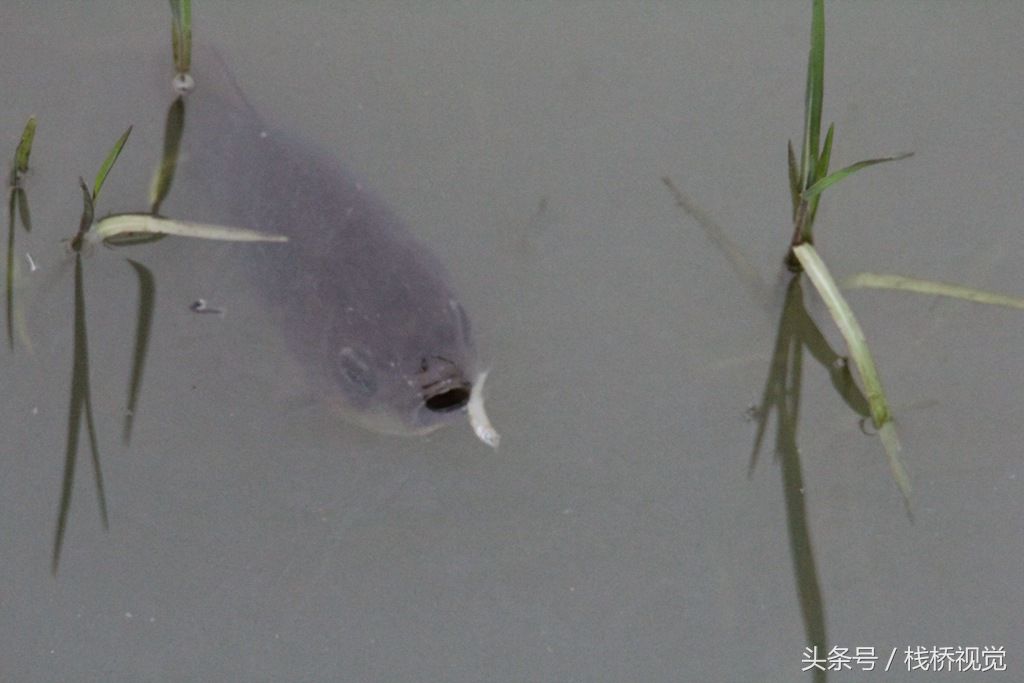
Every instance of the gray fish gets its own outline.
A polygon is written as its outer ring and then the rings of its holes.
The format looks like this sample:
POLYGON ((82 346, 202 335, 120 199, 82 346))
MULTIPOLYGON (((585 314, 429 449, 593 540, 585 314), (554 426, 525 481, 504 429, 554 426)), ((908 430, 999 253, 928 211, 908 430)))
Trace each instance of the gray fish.
POLYGON ((467 315, 451 290, 447 273, 438 258, 416 240, 386 204, 335 159, 296 137, 266 126, 241 95, 217 53, 203 51, 194 62, 195 90, 187 97, 181 155, 170 197, 179 208, 174 218, 204 221, 286 235, 288 243, 238 247, 246 258, 252 255, 251 271, 283 325, 287 344, 306 368, 314 388, 343 404, 345 415, 377 432, 415 434, 429 432, 465 412, 479 370, 467 315))

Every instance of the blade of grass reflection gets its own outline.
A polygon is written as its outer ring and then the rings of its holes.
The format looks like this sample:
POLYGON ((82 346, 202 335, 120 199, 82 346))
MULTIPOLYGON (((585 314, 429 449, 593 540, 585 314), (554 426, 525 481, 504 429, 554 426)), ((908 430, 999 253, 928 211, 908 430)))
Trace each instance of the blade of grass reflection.
POLYGON ((762 297, 764 292, 764 284, 756 269, 745 255, 739 246, 729 238, 725 230, 706 212, 699 207, 675 185, 669 177, 663 176, 662 181, 674 198, 676 205, 697 222, 704 230, 706 235, 725 257, 728 262, 741 281, 754 296, 758 298, 762 297))
POLYGON ((136 261, 128 259, 138 278, 139 298, 137 310, 137 320, 132 368, 129 385, 128 398, 122 437, 125 444, 129 444, 141 385, 150 336, 156 291, 154 278, 150 270, 136 261))
POLYGON ((152 181, 150 192, 150 199, 151 213, 158 214, 160 205, 166 197, 172 185, 178 159, 181 139, 185 122, 185 110, 183 98, 178 96, 168 109, 165 124, 164 141, 162 161, 152 181))
MULTIPOLYGON (((787 382, 791 350, 794 340, 793 328, 789 321, 793 318, 793 307, 799 304, 799 278, 791 278, 786 293, 785 301, 780 318, 768 376, 763 389, 761 402, 758 408, 758 427, 755 437, 748 469, 748 477, 752 475, 757 463, 769 419, 773 408, 779 411, 787 393, 787 382)), ((782 423, 781 412, 777 429, 779 431, 789 428, 795 430, 795 426, 782 423)))
POLYGON ((103 480, 90 396, 88 362, 88 347, 85 314, 83 271, 80 253, 74 253, 74 324, 73 362, 69 403, 65 461, 51 563, 53 575, 57 573, 70 510, 81 428, 84 416, 91 453, 101 518, 104 528, 109 528, 109 522, 103 480))
MULTIPOLYGON (((772 408, 777 412, 775 454, 781 467, 791 556, 803 623, 808 644, 823 650, 826 640, 824 601, 820 586, 807 515, 797 435, 800 407, 805 344, 810 349, 817 345, 820 332, 807 314, 804 304, 800 277, 792 277, 787 287, 785 301, 779 323, 769 376, 765 384, 759 425, 748 473, 752 475, 772 408)), ((812 350, 812 355, 820 361, 825 352, 812 350)), ((814 680, 825 681, 824 676, 816 674, 814 680)))
POLYGON ((14 302, 14 262, 15 220, 15 193, 11 192, 10 196, 8 216, 8 234, 6 260, 5 296, 6 329, 8 342, 10 350, 14 350, 13 310, 14 302))

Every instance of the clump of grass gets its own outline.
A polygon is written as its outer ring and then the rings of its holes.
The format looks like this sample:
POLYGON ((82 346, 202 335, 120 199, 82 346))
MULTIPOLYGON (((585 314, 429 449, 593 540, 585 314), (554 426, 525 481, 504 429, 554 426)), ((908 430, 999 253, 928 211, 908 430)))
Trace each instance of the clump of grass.
POLYGON ((799 163, 790 142, 788 148, 789 173, 794 227, 787 263, 794 272, 805 272, 822 298, 846 342, 849 352, 865 390, 872 419, 884 446, 894 478, 909 509, 911 489, 909 478, 899 456, 901 449, 892 420, 892 413, 862 329, 823 260, 814 247, 813 225, 823 191, 856 172, 871 165, 906 158, 908 154, 864 160, 829 174, 829 170, 835 131, 834 124, 830 124, 822 143, 821 129, 824 88, 824 53, 825 43, 824 0, 813 0, 811 38, 806 81, 804 134, 799 163))

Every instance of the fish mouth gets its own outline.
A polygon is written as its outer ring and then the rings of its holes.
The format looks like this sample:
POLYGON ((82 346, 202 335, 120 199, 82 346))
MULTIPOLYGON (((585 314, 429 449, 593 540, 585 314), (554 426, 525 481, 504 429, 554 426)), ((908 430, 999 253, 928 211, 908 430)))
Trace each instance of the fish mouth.
POLYGON ((429 388, 424 388, 424 404, 429 411, 440 413, 447 413, 462 409, 468 403, 471 393, 471 384, 463 379, 459 378, 457 380, 453 378, 442 383, 436 383, 429 388))
POLYGON ((467 381, 458 366, 446 359, 438 357, 428 360, 424 360, 421 364, 421 393, 424 405, 429 411, 436 413, 450 413, 464 408, 470 399, 472 387, 471 382, 467 381))

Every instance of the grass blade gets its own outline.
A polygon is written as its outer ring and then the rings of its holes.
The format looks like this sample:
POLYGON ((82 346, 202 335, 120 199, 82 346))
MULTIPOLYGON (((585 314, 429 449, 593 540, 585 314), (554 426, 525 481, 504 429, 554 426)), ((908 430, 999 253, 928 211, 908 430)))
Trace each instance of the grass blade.
POLYGON ((851 355, 863 381, 873 420, 877 429, 891 419, 889 410, 873 359, 867 347, 863 332, 852 311, 840 292, 839 288, 822 260, 812 245, 806 244, 794 248, 794 252, 825 303, 846 341, 851 355))
POLYGON ((172 45, 175 68, 181 74, 187 74, 190 70, 191 40, 191 0, 170 0, 172 15, 172 45))
POLYGON ((882 163, 901 160, 909 157, 914 154, 911 152, 894 156, 864 160, 850 165, 818 180, 805 190, 802 195, 805 200, 813 199, 826 189, 844 179, 850 175, 866 167, 882 163))
POLYGON ((7 336, 10 350, 14 350, 14 334, 13 321, 14 299, 14 247, 16 227, 15 222, 15 207, 16 199, 13 191, 10 196, 8 216, 8 236, 6 256, 5 305, 5 314, 7 336))
POLYGON ((829 167, 834 135, 834 122, 829 127, 827 132, 820 156, 817 161, 815 178, 823 178, 827 175, 829 167))
POLYGON ((144 214, 120 214, 104 218, 96 224, 93 239, 107 241, 113 238, 115 243, 121 238, 134 238, 140 235, 171 235, 223 241, 266 242, 286 242, 288 237, 247 229, 166 219, 144 214))
POLYGON ((865 288, 898 290, 952 298, 990 305, 995 305, 1024 310, 1024 298, 1014 297, 953 284, 924 280, 889 274, 861 273, 845 280, 842 284, 844 288, 850 289, 865 288))
MULTIPOLYGON (((830 124, 829 128, 827 132, 821 154, 818 159, 815 170, 815 178, 821 178, 827 175, 829 167, 834 135, 834 124, 830 124)), ((802 241, 812 241, 813 226, 818 208, 820 195, 808 201, 807 212, 806 218, 802 227, 802 241)))
POLYGON ((787 145, 787 156, 791 197, 792 201, 793 214, 794 220, 796 215, 802 189, 800 185, 800 171, 798 167, 791 139, 787 145))
POLYGON ((801 167, 802 177, 802 187, 806 188, 817 180, 815 175, 817 159, 819 155, 820 133, 823 103, 824 85, 825 32, 824 17, 824 0, 814 0, 812 6, 812 18, 811 41, 808 60, 805 111, 805 133, 801 167))
POLYGON ((151 213, 158 214, 160 205, 166 197, 171 187, 176 169, 185 119, 185 109, 183 99, 179 96, 174 101, 168 111, 165 124, 163 157, 151 184, 150 195, 150 207, 151 213))
POLYGON ((867 346, 863 332, 848 304, 842 296, 836 283, 822 260, 812 245, 805 244, 795 247, 793 251, 825 303, 844 337, 865 389, 872 418, 883 442, 894 478, 909 509, 910 486, 909 479, 899 457, 900 447, 894 431, 890 409, 882 387, 874 361, 867 346))
POLYGON ((108 174, 120 153, 132 130, 132 126, 129 126, 112 148, 97 173, 94 183, 92 194, 92 201, 95 203, 108 174))
MULTIPOLYGON (((85 341, 84 300, 84 291, 81 255, 77 253, 74 256, 74 346, 65 453, 65 459, 60 499, 51 560, 51 571, 55 576, 58 572, 60 556, 66 529, 73 489, 83 411, 83 392, 87 390, 82 381, 84 366, 82 360, 82 352, 85 341)), ((87 377, 87 369, 83 376, 87 377)))
POLYGON ((26 192, 23 188, 18 187, 13 190, 14 199, 18 209, 18 214, 22 225, 26 233, 31 232, 32 227, 31 218, 26 192))
POLYGON ((94 216, 94 207, 93 196, 90 192, 83 178, 79 177, 80 188, 83 193, 83 212, 80 221, 79 229, 71 244, 72 249, 76 251, 80 249, 83 237, 91 227, 94 216))
POLYGON ((12 185, 17 184, 18 177, 27 172, 29 159, 36 129, 37 123, 35 116, 30 116, 25 126, 18 146, 16 150, 14 166, 14 174, 11 180, 12 185))
POLYGON ((156 291, 154 278, 150 269, 128 258, 128 262, 136 272, 138 278, 139 296, 137 311, 137 320, 134 350, 127 405, 122 437, 126 446, 130 440, 149 342, 156 291))
POLYGON ((902 462, 900 455, 902 448, 895 429, 895 425, 891 420, 879 429, 878 434, 886 453, 891 473, 901 492, 908 516, 913 520, 913 514, 910 502, 910 497, 912 490, 909 476, 902 462))

